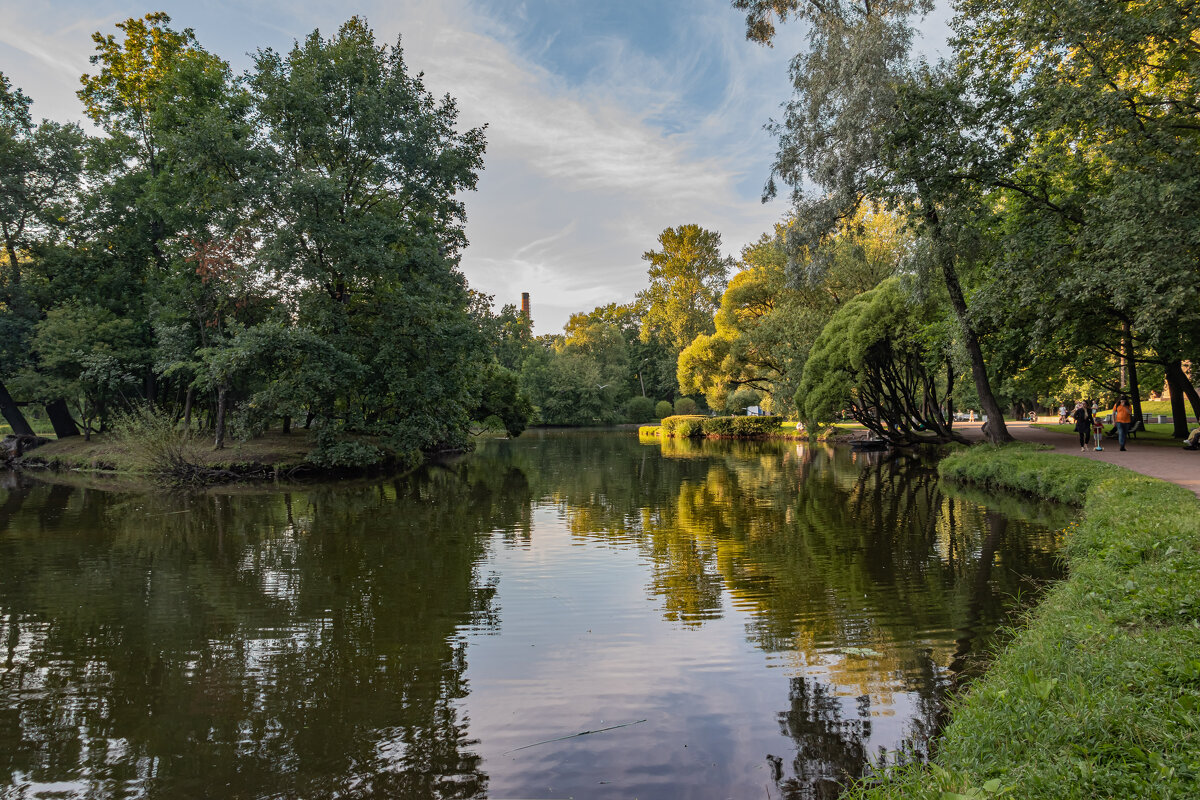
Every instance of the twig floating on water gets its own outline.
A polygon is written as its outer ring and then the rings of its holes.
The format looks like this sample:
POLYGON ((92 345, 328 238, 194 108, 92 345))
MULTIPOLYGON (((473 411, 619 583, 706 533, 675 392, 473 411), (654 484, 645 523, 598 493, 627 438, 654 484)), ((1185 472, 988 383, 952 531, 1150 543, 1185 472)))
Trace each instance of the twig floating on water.
POLYGON ((594 730, 588 730, 565 736, 537 742, 510 750, 503 753, 505 755, 522 750, 545 744, 564 740, 626 727, 646 722, 647 718, 594 730))

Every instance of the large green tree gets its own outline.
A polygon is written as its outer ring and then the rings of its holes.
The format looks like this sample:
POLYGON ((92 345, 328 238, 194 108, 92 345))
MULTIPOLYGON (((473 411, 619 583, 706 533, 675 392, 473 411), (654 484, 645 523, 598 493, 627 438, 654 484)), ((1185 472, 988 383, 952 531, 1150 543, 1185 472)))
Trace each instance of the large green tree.
POLYGON ((478 392, 477 377, 487 358, 477 325, 468 313, 470 298, 457 265, 464 239, 465 210, 460 194, 475 187, 484 147, 483 130, 458 131, 456 105, 449 97, 438 101, 426 90, 420 76, 410 74, 399 46, 378 45, 366 22, 354 17, 328 39, 315 32, 284 54, 269 50, 258 51, 249 81, 263 133, 258 144, 264 176, 259 203, 263 218, 262 264, 287 287, 298 324, 309 327, 363 367, 360 379, 347 374, 337 406, 314 410, 331 425, 385 434, 402 451, 461 445, 478 392))
POLYGON ((808 46, 793 59, 791 69, 794 92, 782 120, 771 126, 779 138, 779 151, 765 194, 774 195, 777 179, 791 187, 799 225, 795 227, 794 246, 811 248, 828 236, 865 201, 873 199, 898 206, 917 224, 926 243, 925 274, 942 284, 960 327, 959 333, 982 409, 990 420, 985 432, 992 442, 1011 440, 991 385, 992 381, 962 274, 973 269, 970 243, 978 227, 980 178, 963 165, 973 164, 980 150, 960 90, 939 70, 911 63, 912 18, 931 9, 930 0, 839 0, 829 3, 806 0, 733 0, 733 5, 747 12, 749 38, 769 44, 775 33, 775 20, 796 17, 808 26, 808 46))
POLYGON ((643 254, 643 259, 649 263, 649 287, 639 294, 638 298, 643 307, 641 336, 647 341, 656 339, 671 347, 677 355, 699 334, 712 332, 712 320, 725 287, 728 274, 734 262, 732 258, 722 255, 720 234, 691 223, 673 228, 667 228, 659 236, 660 250, 650 250, 643 254))
POLYGON ((729 395, 745 388, 766 396, 772 411, 784 411, 790 408, 811 345, 836 309, 898 270, 911 245, 901 219, 878 208, 861 207, 855 217, 840 226, 837 234, 823 244, 820 253, 800 253, 801 263, 793 262, 799 281, 788 272, 787 226, 782 225, 742 251, 743 270, 732 278, 715 317, 715 333, 698 335, 678 359, 678 378, 684 393, 703 393, 711 408, 726 408, 729 395), (821 260, 820 268, 808 269, 812 260, 821 260))
MULTIPOLYGON (((1061 330, 1090 330, 1074 347, 1094 345, 1104 352, 1110 376, 1124 363, 1128 387, 1137 397, 1136 365, 1142 360, 1165 366, 1175 400, 1187 395, 1200 415, 1200 397, 1179 364, 1200 354, 1200 108, 1196 102, 1200 57, 1195 38, 1200 12, 1190 4, 1095 4, 1064 0, 1036 4, 1019 0, 983 3, 963 2, 955 24, 959 72, 996 132, 993 149, 1007 148, 1016 153, 1002 186, 1007 223, 1000 277, 1009 290, 992 304, 1000 316, 1023 318, 1035 338, 1044 342, 1061 330)), ((1187 432, 1182 404, 1176 408, 1176 433, 1187 432)))
POLYGON ((815 342, 796 396, 802 419, 811 424, 829 423, 843 409, 876 435, 901 445, 967 441, 954 430, 944 407, 943 372, 947 360, 946 345, 935 304, 918 297, 896 276, 849 301, 836 312, 815 342))

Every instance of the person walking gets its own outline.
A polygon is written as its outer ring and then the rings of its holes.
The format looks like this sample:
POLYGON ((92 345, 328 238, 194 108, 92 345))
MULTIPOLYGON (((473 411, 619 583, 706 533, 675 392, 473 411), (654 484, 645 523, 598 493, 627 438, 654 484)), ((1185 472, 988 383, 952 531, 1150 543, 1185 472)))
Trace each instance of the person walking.
POLYGON ((1131 403, 1128 397, 1122 397, 1113 410, 1113 418, 1116 425, 1120 452, 1126 450, 1126 443, 1130 427, 1133 421, 1133 415, 1131 403))
POLYGON ((1068 419, 1068 413, 1067 408, 1065 404, 1060 404, 1059 411, 1059 417, 1058 424, 1065 424, 1068 419))
POLYGON ((1081 451, 1086 451, 1089 438, 1091 433, 1092 419, 1089 409, 1083 400, 1079 400, 1076 404, 1075 408, 1072 414, 1072 418, 1074 422, 1074 430, 1078 433, 1081 451))

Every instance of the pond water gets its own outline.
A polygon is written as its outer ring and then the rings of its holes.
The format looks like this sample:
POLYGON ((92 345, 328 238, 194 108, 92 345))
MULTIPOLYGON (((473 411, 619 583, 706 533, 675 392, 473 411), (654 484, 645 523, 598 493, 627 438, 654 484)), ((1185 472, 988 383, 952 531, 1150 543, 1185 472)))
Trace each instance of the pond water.
POLYGON ((0 798, 467 798, 823 798, 836 796, 839 782, 878 765, 925 755, 950 688, 979 664, 1007 613, 1058 574, 1062 511, 1009 498, 990 498, 939 484, 933 462, 788 442, 640 442, 634 433, 531 432, 516 440, 484 441, 476 452, 399 478, 290 487, 244 487, 191 494, 74 486, 9 475, 0 495, 0 798))

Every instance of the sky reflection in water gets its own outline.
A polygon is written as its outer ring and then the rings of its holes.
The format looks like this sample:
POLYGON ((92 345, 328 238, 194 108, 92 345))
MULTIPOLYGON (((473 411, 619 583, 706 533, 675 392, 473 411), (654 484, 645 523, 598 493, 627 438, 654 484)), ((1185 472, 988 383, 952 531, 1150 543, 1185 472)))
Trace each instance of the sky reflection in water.
POLYGON ((1008 498, 984 498, 939 486, 931 461, 854 457, 850 452, 783 442, 640 443, 630 434, 533 433, 399 479, 276 490, 243 488, 191 495, 97 490, 11 479, 0 503, 0 797, 547 797, 833 797, 839 782, 905 750, 923 754, 948 688, 985 648, 1013 598, 1056 576, 1061 511, 1008 498))

